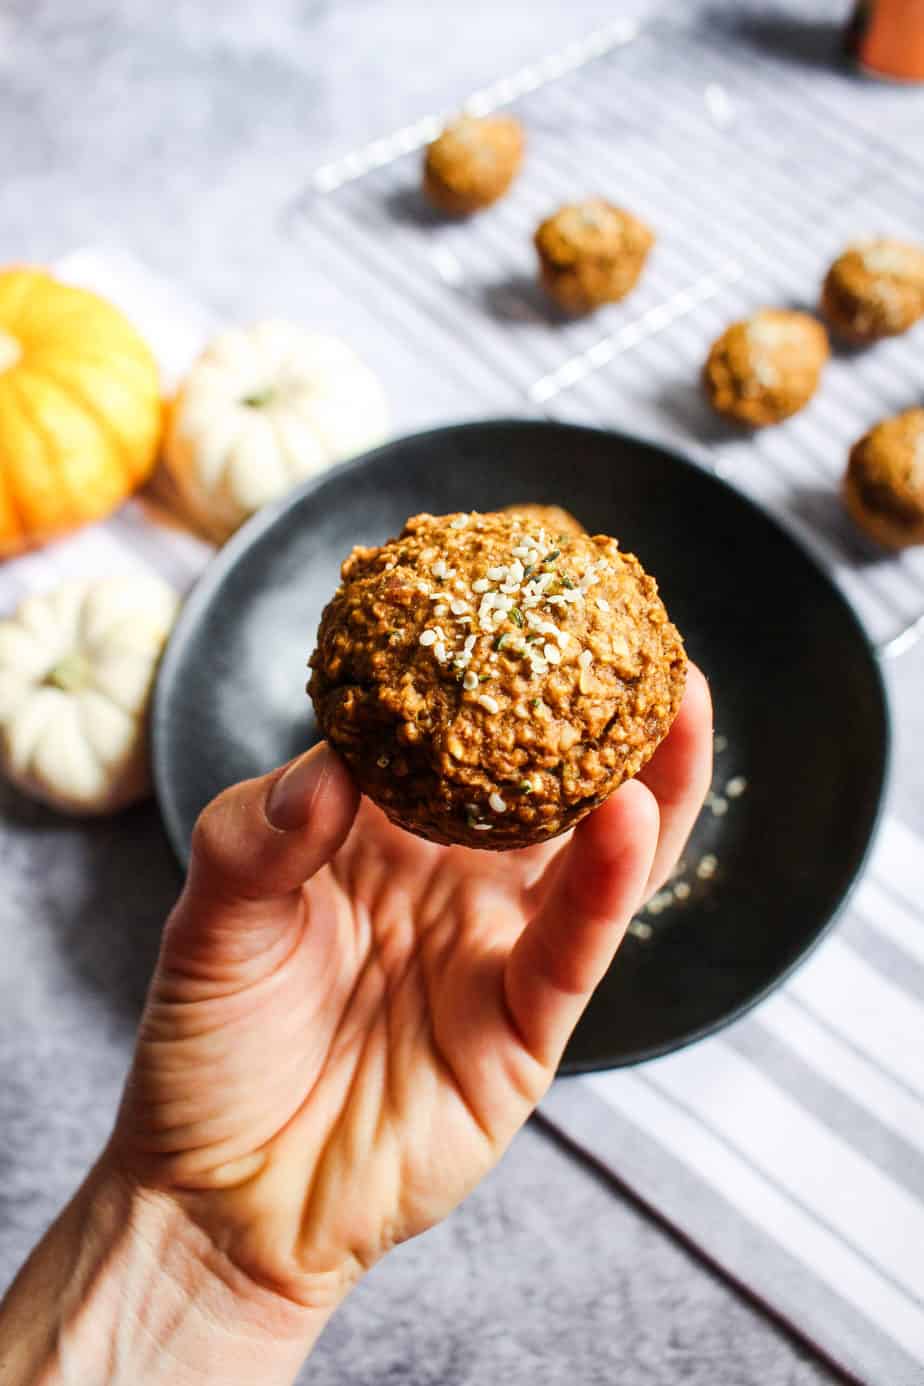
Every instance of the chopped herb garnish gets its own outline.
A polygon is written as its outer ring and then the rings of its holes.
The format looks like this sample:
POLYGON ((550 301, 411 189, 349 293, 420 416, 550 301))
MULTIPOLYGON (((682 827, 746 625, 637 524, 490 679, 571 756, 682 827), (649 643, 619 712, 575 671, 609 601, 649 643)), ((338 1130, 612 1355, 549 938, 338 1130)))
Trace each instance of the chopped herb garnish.
POLYGON ((573 591, 576 585, 569 575, 564 573, 559 572, 559 576, 562 586, 573 591))
POLYGON ((478 676, 479 678, 479 683, 484 683, 489 681, 491 676, 487 674, 482 674, 478 676))
POLYGON ((531 705, 535 708, 539 708, 541 701, 538 697, 533 699, 532 700, 531 705))
POLYGON ((528 579, 535 569, 536 564, 530 563, 524 568, 523 577, 524 580, 528 579))
POLYGON ((520 781, 519 787, 520 791, 525 794, 531 794, 533 790, 531 783, 527 780, 520 781))
POLYGON ((495 639, 493 645, 494 650, 498 651, 502 650, 507 639, 508 638, 506 634, 500 634, 495 639))
POLYGON ((512 620, 517 627, 522 628, 526 624, 522 613, 517 607, 513 607, 509 613, 512 620))
POLYGON ((553 549, 541 560, 544 565, 552 562, 560 556, 560 549, 553 549))

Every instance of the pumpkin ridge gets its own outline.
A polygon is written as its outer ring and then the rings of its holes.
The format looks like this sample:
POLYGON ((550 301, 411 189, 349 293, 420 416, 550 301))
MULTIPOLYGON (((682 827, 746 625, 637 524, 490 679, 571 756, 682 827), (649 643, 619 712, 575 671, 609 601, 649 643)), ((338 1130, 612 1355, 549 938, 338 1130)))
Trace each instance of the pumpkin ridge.
POLYGON ((0 324, 4 325, 17 336, 24 320, 28 318, 28 305, 38 289, 46 287, 50 277, 40 269, 28 268, 24 270, 9 270, 0 275, 0 292, 5 287, 1 281, 13 279, 21 283, 21 290, 13 296, 12 305, 7 305, 6 312, 2 308, 2 297, 0 297, 0 324))
MULTIPOLYGON (((111 350, 100 349, 95 343, 88 348, 82 344, 75 352, 74 358, 78 363, 103 368, 119 376, 126 385, 137 388, 142 382, 142 376, 151 376, 159 392, 159 369, 155 358, 150 354, 143 360, 135 344, 129 344, 131 349, 113 357, 111 350)), ((62 353, 58 343, 43 343, 30 349, 30 360, 45 367, 45 363, 60 360, 62 353)))
MULTIPOLYGON (((29 531, 26 521, 26 516, 9 469, 3 466, 2 471, 4 489, 9 501, 9 505, 19 537, 27 535, 29 531)), ((15 386, 15 379, 11 376, 0 381, 0 402, 4 392, 8 393, 12 407, 16 407, 21 405, 15 386)), ((23 410, 30 421, 32 417, 28 410, 23 410)), ((0 551, 0 560, 4 556, 0 551)))
MULTIPOLYGON (((65 493, 72 509, 79 508, 78 502, 65 467, 58 459, 56 446, 53 439, 45 427, 39 414, 32 408, 25 391, 22 390, 22 376, 29 372, 21 369, 9 383, 16 393, 23 413, 30 423, 36 435, 40 439, 47 464, 65 493)), ((21 519, 23 533, 28 534, 33 533, 26 523, 26 513, 20 497, 16 494, 14 485, 13 492, 18 503, 16 507, 21 519)), ((33 535, 40 543, 48 536, 49 531, 40 531, 33 535)))
POLYGON ((132 328, 125 315, 105 298, 90 291, 38 271, 36 277, 22 301, 23 317, 23 329, 28 330, 30 322, 41 329, 43 337, 48 330, 64 327, 71 331, 74 326, 74 319, 83 316, 105 315, 108 327, 117 326, 124 333, 126 324, 132 328), (47 299, 36 303, 32 301, 38 288, 44 289, 47 299))
POLYGON ((137 476, 126 461, 125 454, 127 450, 125 442, 116 431, 96 402, 79 382, 72 381, 47 366, 42 366, 41 376, 55 385, 78 402, 95 423, 101 434, 105 437, 114 453, 117 462, 133 483, 141 480, 148 471, 139 471, 137 476))

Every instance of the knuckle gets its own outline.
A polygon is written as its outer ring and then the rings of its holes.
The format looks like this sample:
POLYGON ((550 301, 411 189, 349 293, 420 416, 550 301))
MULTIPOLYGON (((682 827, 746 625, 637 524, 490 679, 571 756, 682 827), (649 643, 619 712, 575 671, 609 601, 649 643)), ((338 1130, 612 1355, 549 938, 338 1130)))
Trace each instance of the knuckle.
POLYGON ((225 818, 224 803, 227 791, 214 800, 201 811, 194 825, 191 841, 192 858, 199 864, 212 869, 222 869, 226 863, 227 856, 225 840, 224 822, 225 818))

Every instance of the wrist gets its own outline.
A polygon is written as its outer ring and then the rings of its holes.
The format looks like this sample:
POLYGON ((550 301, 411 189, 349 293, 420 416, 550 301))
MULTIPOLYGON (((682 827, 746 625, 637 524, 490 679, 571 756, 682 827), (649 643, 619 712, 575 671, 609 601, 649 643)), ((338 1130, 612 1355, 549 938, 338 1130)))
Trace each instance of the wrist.
POLYGON ((235 1266, 171 1196, 139 1188, 104 1162, 97 1166, 22 1270, 0 1312, 0 1382, 6 1386, 185 1386, 213 1379, 225 1386, 289 1386, 335 1306, 305 1308, 256 1283, 235 1266))

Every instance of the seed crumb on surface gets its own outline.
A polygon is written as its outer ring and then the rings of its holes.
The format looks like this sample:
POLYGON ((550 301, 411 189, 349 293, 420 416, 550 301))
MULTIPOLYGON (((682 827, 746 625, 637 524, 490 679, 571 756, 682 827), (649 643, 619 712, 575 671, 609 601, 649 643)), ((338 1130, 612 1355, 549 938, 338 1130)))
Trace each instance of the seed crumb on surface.
POLYGON ((725 795, 732 799, 740 797, 746 790, 748 786, 747 779, 743 776, 736 776, 729 780, 725 787, 725 795))

